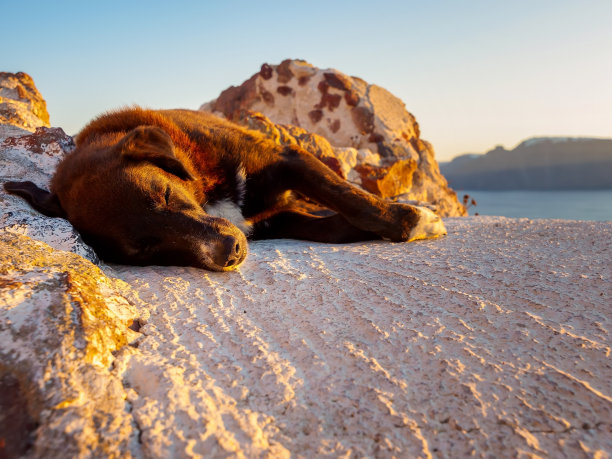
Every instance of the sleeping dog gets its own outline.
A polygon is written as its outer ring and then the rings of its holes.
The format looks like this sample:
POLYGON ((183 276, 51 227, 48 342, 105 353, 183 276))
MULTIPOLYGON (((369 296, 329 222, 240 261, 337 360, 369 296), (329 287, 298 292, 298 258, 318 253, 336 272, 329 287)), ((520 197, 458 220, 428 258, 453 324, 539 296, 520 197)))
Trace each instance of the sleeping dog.
POLYGON ((344 181, 314 156, 298 146, 279 146, 258 132, 251 131, 207 113, 185 110, 149 110, 131 108, 105 114, 91 121, 76 137, 77 148, 60 163, 52 179, 49 193, 30 182, 7 182, 4 186, 7 191, 25 198, 33 208, 48 216, 67 218, 104 261, 138 265, 188 265, 218 271, 233 270, 244 261, 247 253, 247 239, 291 238, 322 242, 341 243, 380 239, 408 241, 447 234, 441 219, 428 209, 383 200, 344 181), (326 217, 305 211, 302 196, 332 211, 326 217))

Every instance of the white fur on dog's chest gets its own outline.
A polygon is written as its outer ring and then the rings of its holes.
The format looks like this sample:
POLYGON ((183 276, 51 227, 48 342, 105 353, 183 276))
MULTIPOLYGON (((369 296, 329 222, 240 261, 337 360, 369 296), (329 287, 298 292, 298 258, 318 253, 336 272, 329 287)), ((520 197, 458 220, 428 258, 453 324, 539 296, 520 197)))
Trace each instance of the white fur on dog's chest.
POLYGON ((215 217, 223 218, 229 221, 237 227, 248 236, 251 230, 251 225, 243 216, 241 210, 237 204, 227 199, 225 199, 204 207, 205 212, 209 215, 215 217))

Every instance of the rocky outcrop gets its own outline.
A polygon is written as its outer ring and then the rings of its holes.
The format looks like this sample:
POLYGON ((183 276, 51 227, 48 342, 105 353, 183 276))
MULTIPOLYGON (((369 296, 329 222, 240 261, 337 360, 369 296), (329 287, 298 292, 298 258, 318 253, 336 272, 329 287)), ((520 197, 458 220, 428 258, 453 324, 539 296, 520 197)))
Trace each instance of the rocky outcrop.
POLYGON ((304 146, 345 178, 382 197, 427 202, 435 206, 440 214, 445 216, 465 215, 466 211, 439 171, 432 146, 420 138, 419 126, 413 115, 406 111, 404 103, 383 88, 369 84, 359 78, 347 76, 333 69, 319 69, 301 60, 286 60, 277 65, 264 64, 259 72, 238 87, 232 87, 222 92, 216 100, 202 105, 200 109, 213 112, 250 127, 267 133, 278 142, 301 143, 299 138, 292 138, 297 128, 301 128, 297 134, 300 138, 309 137, 304 146))
POLYGON ((32 79, 28 74, 21 72, 16 73, 0 72, 0 125, 7 125, 19 127, 33 132, 37 127, 49 127, 49 115, 46 107, 46 103, 38 91, 32 79))
POLYGON ((451 184, 459 189, 474 190, 515 190, 519 189, 544 190, 612 189, 612 139, 584 138, 568 138, 544 137, 525 140, 511 151, 499 146, 485 154, 470 154, 462 155, 449 162, 440 164, 441 169, 451 184))
MULTIPOLYGON (((604 457, 612 448, 612 373, 610 366, 609 286, 612 278, 609 237, 612 223, 468 217, 444 220, 450 234, 443 238, 406 244, 378 242, 326 245, 302 241, 278 240, 252 242, 248 259, 236 273, 213 273, 191 268, 95 265, 73 251, 89 256, 79 237, 63 239, 69 234, 67 222, 38 215, 0 189, 3 219, 0 231, 0 457, 392 457, 452 457, 485 456, 604 457)), ((44 187, 56 162, 72 145, 60 130, 42 129, 0 142, 0 181, 26 178, 44 187)), ((313 135, 291 127, 291 138, 307 144, 313 135)))
POLYGON ((133 441, 137 440, 131 416, 126 408, 125 391, 120 378, 113 369, 114 354, 139 335, 128 328, 138 313, 120 293, 127 285, 104 275, 98 268, 76 254, 55 250, 26 236, 2 232, 0 238, 0 411, 1 457, 18 457, 24 454, 37 457, 124 457, 133 441))
MULTIPOLYGON (((88 260, 98 261, 95 254, 66 220, 47 218, 33 210, 21 199, 7 194, 0 189, 0 457, 83 457, 87 456, 124 457, 137 437, 131 417, 126 410, 125 395, 121 379, 111 368, 117 352, 139 335, 128 328, 137 312, 122 295, 128 289, 127 284, 108 277, 88 260)), ((16 109, 0 128, 0 181, 29 180, 46 187, 59 160, 74 148, 73 140, 59 128, 42 127, 38 116, 46 104, 27 75, 20 73, 7 78, 17 88, 27 85, 29 102, 24 102, 23 90, 15 89, 13 93, 3 92, 5 106, 16 109)))
MULTIPOLYGON (((19 129, 15 132, 9 129, 3 130, 0 125, 0 176, 3 181, 32 181, 41 187, 47 187, 55 167, 65 154, 71 151, 75 147, 72 138, 66 135, 61 128, 38 127, 34 133, 19 129), (14 134, 2 138, 2 132, 14 134)), ((57 249, 72 251, 96 263, 98 257, 91 248, 82 242, 80 236, 66 220, 58 218, 50 219, 33 210, 23 199, 5 193, 3 188, 0 192, 0 233, 5 232, 27 235, 44 242, 57 249)))

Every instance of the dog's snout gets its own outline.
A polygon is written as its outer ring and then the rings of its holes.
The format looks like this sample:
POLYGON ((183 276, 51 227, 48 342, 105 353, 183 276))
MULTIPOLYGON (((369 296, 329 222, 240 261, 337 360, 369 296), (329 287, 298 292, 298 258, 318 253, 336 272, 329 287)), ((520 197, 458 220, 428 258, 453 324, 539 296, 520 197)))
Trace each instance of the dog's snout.
POLYGON ((226 236, 223 241, 222 245, 223 245, 224 256, 225 262, 224 267, 228 267, 233 266, 239 261, 241 252, 241 247, 240 243, 237 239, 232 236, 226 236))
POLYGON ((217 243, 213 261, 221 270, 232 269, 236 267, 245 259, 247 246, 246 239, 242 233, 239 234, 223 235, 217 243))

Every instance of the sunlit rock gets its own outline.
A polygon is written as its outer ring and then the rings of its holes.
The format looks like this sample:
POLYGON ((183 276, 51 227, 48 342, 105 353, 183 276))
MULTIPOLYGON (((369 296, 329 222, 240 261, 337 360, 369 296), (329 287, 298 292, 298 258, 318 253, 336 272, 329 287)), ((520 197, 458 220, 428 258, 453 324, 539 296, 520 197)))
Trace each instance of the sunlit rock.
POLYGON ((261 119, 262 114, 281 129, 290 130, 297 126, 326 140, 332 146, 322 154, 316 144, 311 152, 322 158, 330 167, 369 191, 386 198, 404 194, 415 200, 424 201, 434 205, 441 216, 465 215, 466 211, 439 171, 432 146, 420 138, 419 126, 413 115, 407 111, 403 102, 383 88, 366 82, 356 77, 349 77, 334 69, 319 69, 304 61, 287 59, 278 65, 264 64, 259 72, 238 87, 232 87, 222 92, 216 100, 203 104, 199 109, 213 112, 266 133, 282 144, 283 137, 274 136, 273 129, 263 123, 251 122, 251 118, 261 119), (346 148, 375 153, 379 158, 379 164, 375 165, 370 161, 350 165, 346 163, 346 148), (372 176, 381 177, 386 175, 393 186, 372 183, 372 176), (357 165, 367 165, 368 173, 350 172, 357 165), (412 173, 407 173, 407 164, 414 164, 412 173), (331 153, 336 157, 336 161, 327 158, 331 153), (393 167, 400 160, 403 166, 393 167))
POLYGON ((49 127, 49 115, 46 107, 46 103, 38 91, 32 79, 28 74, 21 72, 16 73, 0 72, 0 125, 9 125, 19 127, 29 131, 33 131, 39 127, 49 127))

